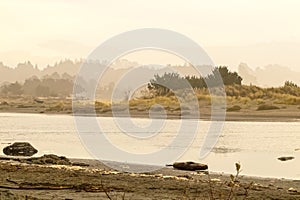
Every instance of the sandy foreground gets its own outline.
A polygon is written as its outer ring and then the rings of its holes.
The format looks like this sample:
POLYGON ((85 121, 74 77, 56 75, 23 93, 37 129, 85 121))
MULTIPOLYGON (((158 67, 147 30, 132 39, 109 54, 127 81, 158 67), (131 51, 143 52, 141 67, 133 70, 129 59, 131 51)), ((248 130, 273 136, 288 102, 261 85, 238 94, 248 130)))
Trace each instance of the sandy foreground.
POLYGON ((106 199, 300 199, 300 180, 294 180, 263 178, 249 177, 240 175, 232 185, 230 175, 201 171, 197 172, 191 171, 176 170, 172 168, 164 168, 153 172, 143 173, 133 173, 119 172, 109 168, 98 161, 92 160, 85 160, 73 159, 69 161, 74 164, 59 165, 24 163, 20 160, 11 160, 6 157, 0 157, 0 199, 106 199))

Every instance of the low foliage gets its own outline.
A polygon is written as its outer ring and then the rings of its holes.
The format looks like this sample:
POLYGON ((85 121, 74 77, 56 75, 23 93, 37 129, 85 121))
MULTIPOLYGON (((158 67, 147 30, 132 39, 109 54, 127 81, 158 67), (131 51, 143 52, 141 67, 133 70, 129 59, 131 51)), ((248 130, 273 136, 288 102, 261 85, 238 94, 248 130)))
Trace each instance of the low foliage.
POLYGON ((260 105, 257 109, 258 111, 265 110, 270 110, 281 109, 279 107, 272 105, 262 104, 264 105, 260 105))
POLYGON ((241 110, 241 107, 237 105, 235 105, 231 107, 228 107, 226 111, 229 112, 237 111, 241 110))

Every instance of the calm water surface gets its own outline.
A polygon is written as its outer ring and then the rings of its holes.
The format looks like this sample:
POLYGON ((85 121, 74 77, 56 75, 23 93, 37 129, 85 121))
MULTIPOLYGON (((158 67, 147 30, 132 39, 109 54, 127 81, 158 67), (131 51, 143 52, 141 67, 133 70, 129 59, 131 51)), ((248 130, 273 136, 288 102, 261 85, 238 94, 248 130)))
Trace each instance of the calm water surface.
MULTIPOLYGON (((225 122, 222 132, 215 147, 211 153, 203 159, 199 159, 200 148, 206 133, 210 125, 209 121, 199 121, 199 126, 197 131, 198 135, 188 150, 179 160, 193 160, 202 162, 208 164, 211 171, 230 173, 234 173, 234 162, 240 162, 242 166, 242 174, 256 176, 285 178, 300 179, 300 146, 300 122, 225 122), (294 160, 283 162, 276 159, 281 156, 295 156, 294 160)), ((6 147, 8 143, 12 143, 16 141, 28 141, 39 150, 38 156, 51 153, 76 158, 93 158, 84 147, 78 135, 73 116, 59 115, 22 114, 8 113, 0 113, 0 148, 6 147)), ((130 152, 149 153, 161 148, 167 147, 175 136, 180 126, 180 120, 166 120, 164 126, 159 133, 150 139, 145 141, 141 148, 140 144, 130 141, 115 124, 114 118, 98 118, 103 131, 112 142, 120 148, 130 152)), ((140 126, 147 126, 151 120, 147 119, 134 119, 134 123, 140 126)), ((98 147, 103 149, 104 152, 106 147, 98 147)), ((179 146, 174 148, 184 148, 179 146)))

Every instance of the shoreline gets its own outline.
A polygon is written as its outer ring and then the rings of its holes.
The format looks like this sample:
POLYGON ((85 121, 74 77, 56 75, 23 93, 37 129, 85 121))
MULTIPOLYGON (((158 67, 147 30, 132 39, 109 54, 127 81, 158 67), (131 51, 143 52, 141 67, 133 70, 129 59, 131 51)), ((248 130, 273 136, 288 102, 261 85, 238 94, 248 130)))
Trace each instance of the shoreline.
MULTIPOLYGON (((39 103, 34 100, 33 97, 17 97, 13 99, 9 97, 0 97, 0 113, 27 113, 69 115, 73 115, 73 108, 76 109, 75 114, 88 115, 88 110, 95 108, 95 111, 98 117, 112 117, 113 115, 111 105, 108 103, 104 103, 100 101, 92 102, 78 102, 75 108, 72 107, 72 103, 71 99, 53 99, 49 98, 43 99, 43 101, 39 103)), ((240 101, 236 101, 228 100, 224 106, 220 111, 215 110, 216 115, 225 113, 225 116, 215 116, 221 118, 221 119, 225 117, 225 121, 264 121, 291 122, 300 121, 300 106, 297 104, 292 105, 284 104, 277 104, 270 100, 265 100, 266 105, 275 105, 269 109, 268 106, 262 110, 258 109, 261 104, 253 101, 247 103, 240 101), (233 109, 237 106, 237 110, 233 109)), ((194 118, 207 121, 211 121, 211 106, 210 101, 202 100, 204 101, 199 101, 199 116, 195 116, 193 109, 188 106, 183 106, 182 108, 178 105, 173 105, 173 101, 167 102, 157 99, 157 104, 161 104, 164 107, 167 119, 194 118)), ((131 117, 142 118, 149 118, 149 111, 153 105, 145 100, 140 101, 136 100, 129 104, 129 112, 131 117)), ((126 106, 120 104, 113 112, 125 116, 126 106)), ((152 110, 153 117, 160 117, 162 113, 162 109, 152 110)))
MULTIPOLYGON (((129 173, 116 171, 106 166, 102 163, 96 160, 88 159, 69 159, 75 163, 83 163, 89 166, 85 166, 34 164, 27 164, 14 161, 0 160, 0 196, 21 199, 25 197, 28 199, 49 199, 53 198, 60 199, 108 199, 107 194, 116 199, 121 199, 125 193, 125 199, 195 199, 193 198, 210 199, 212 194, 214 198, 226 199, 231 192, 232 186, 230 186, 231 179, 229 174, 201 171, 197 172, 180 170, 165 167, 152 172, 140 173, 129 173)), ((260 199, 264 198, 289 199, 299 199, 300 195, 299 180, 268 178, 245 176, 241 174, 234 182, 232 197, 238 199, 260 199)))
MULTIPOLYGON (((269 111, 263 111, 241 112, 226 112, 224 121, 251 122, 300 122, 300 111, 290 112, 280 112, 271 110, 269 111)), ((9 113, 30 114, 53 115, 62 115, 75 116, 72 112, 42 112, 44 113, 39 112, 35 112, 31 110, 22 110, 18 109, 6 110, 0 109, 0 113, 9 113)), ((145 112, 130 112, 130 116, 134 118, 149 118, 149 114, 145 112)), ((210 113, 205 113, 200 114, 200 118, 181 118, 184 119, 197 119, 205 121, 211 121, 210 113)), ((180 112, 175 114, 168 114, 167 119, 173 120, 174 119, 181 119, 180 112)), ((97 114, 96 117, 113 117, 112 113, 105 113, 103 114, 97 114)), ((76 116, 83 116, 89 117, 95 115, 85 114, 84 113, 76 116)), ((159 116, 156 118, 160 119, 159 116)), ((122 117, 121 115, 117 117, 122 117)))

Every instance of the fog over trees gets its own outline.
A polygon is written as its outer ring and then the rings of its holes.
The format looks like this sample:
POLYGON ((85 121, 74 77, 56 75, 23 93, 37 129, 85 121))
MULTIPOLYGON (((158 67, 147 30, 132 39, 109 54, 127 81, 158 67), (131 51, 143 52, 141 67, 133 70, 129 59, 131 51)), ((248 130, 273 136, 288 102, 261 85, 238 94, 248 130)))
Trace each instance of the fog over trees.
MULTIPOLYGON (((227 66, 222 66, 215 69, 212 74, 207 77, 200 77, 199 73, 191 65, 177 66, 166 66, 161 68, 157 68, 152 66, 144 66, 135 69, 138 63, 125 60, 118 60, 106 70, 104 75, 102 75, 100 80, 81 80, 82 84, 86 86, 99 81, 97 92, 101 98, 109 99, 115 84, 128 72, 134 69, 140 75, 134 78, 136 80, 146 80, 149 84, 148 89, 159 87, 157 83, 166 79, 174 81, 173 87, 185 84, 181 84, 183 77, 194 88, 201 88, 206 87, 206 81, 216 82, 214 73, 218 71, 222 77, 224 85, 253 85, 266 87, 279 86, 286 84, 300 84, 299 73, 291 71, 286 68, 275 65, 271 65, 267 67, 253 70, 244 63, 240 64, 238 72, 231 72, 227 66)), ((14 68, 9 67, 0 62, 0 95, 22 95, 46 97, 60 97, 71 96, 73 89, 73 84, 77 74, 84 60, 80 60, 74 61, 66 59, 52 65, 48 65, 44 69, 40 69, 29 61, 19 64, 14 68)), ((118 92, 122 94, 132 90, 135 86, 133 82, 128 81, 125 85, 118 85, 118 92)), ((100 67, 105 67, 100 63, 96 63, 100 67)), ((91 93, 92 91, 83 91, 91 93)))

